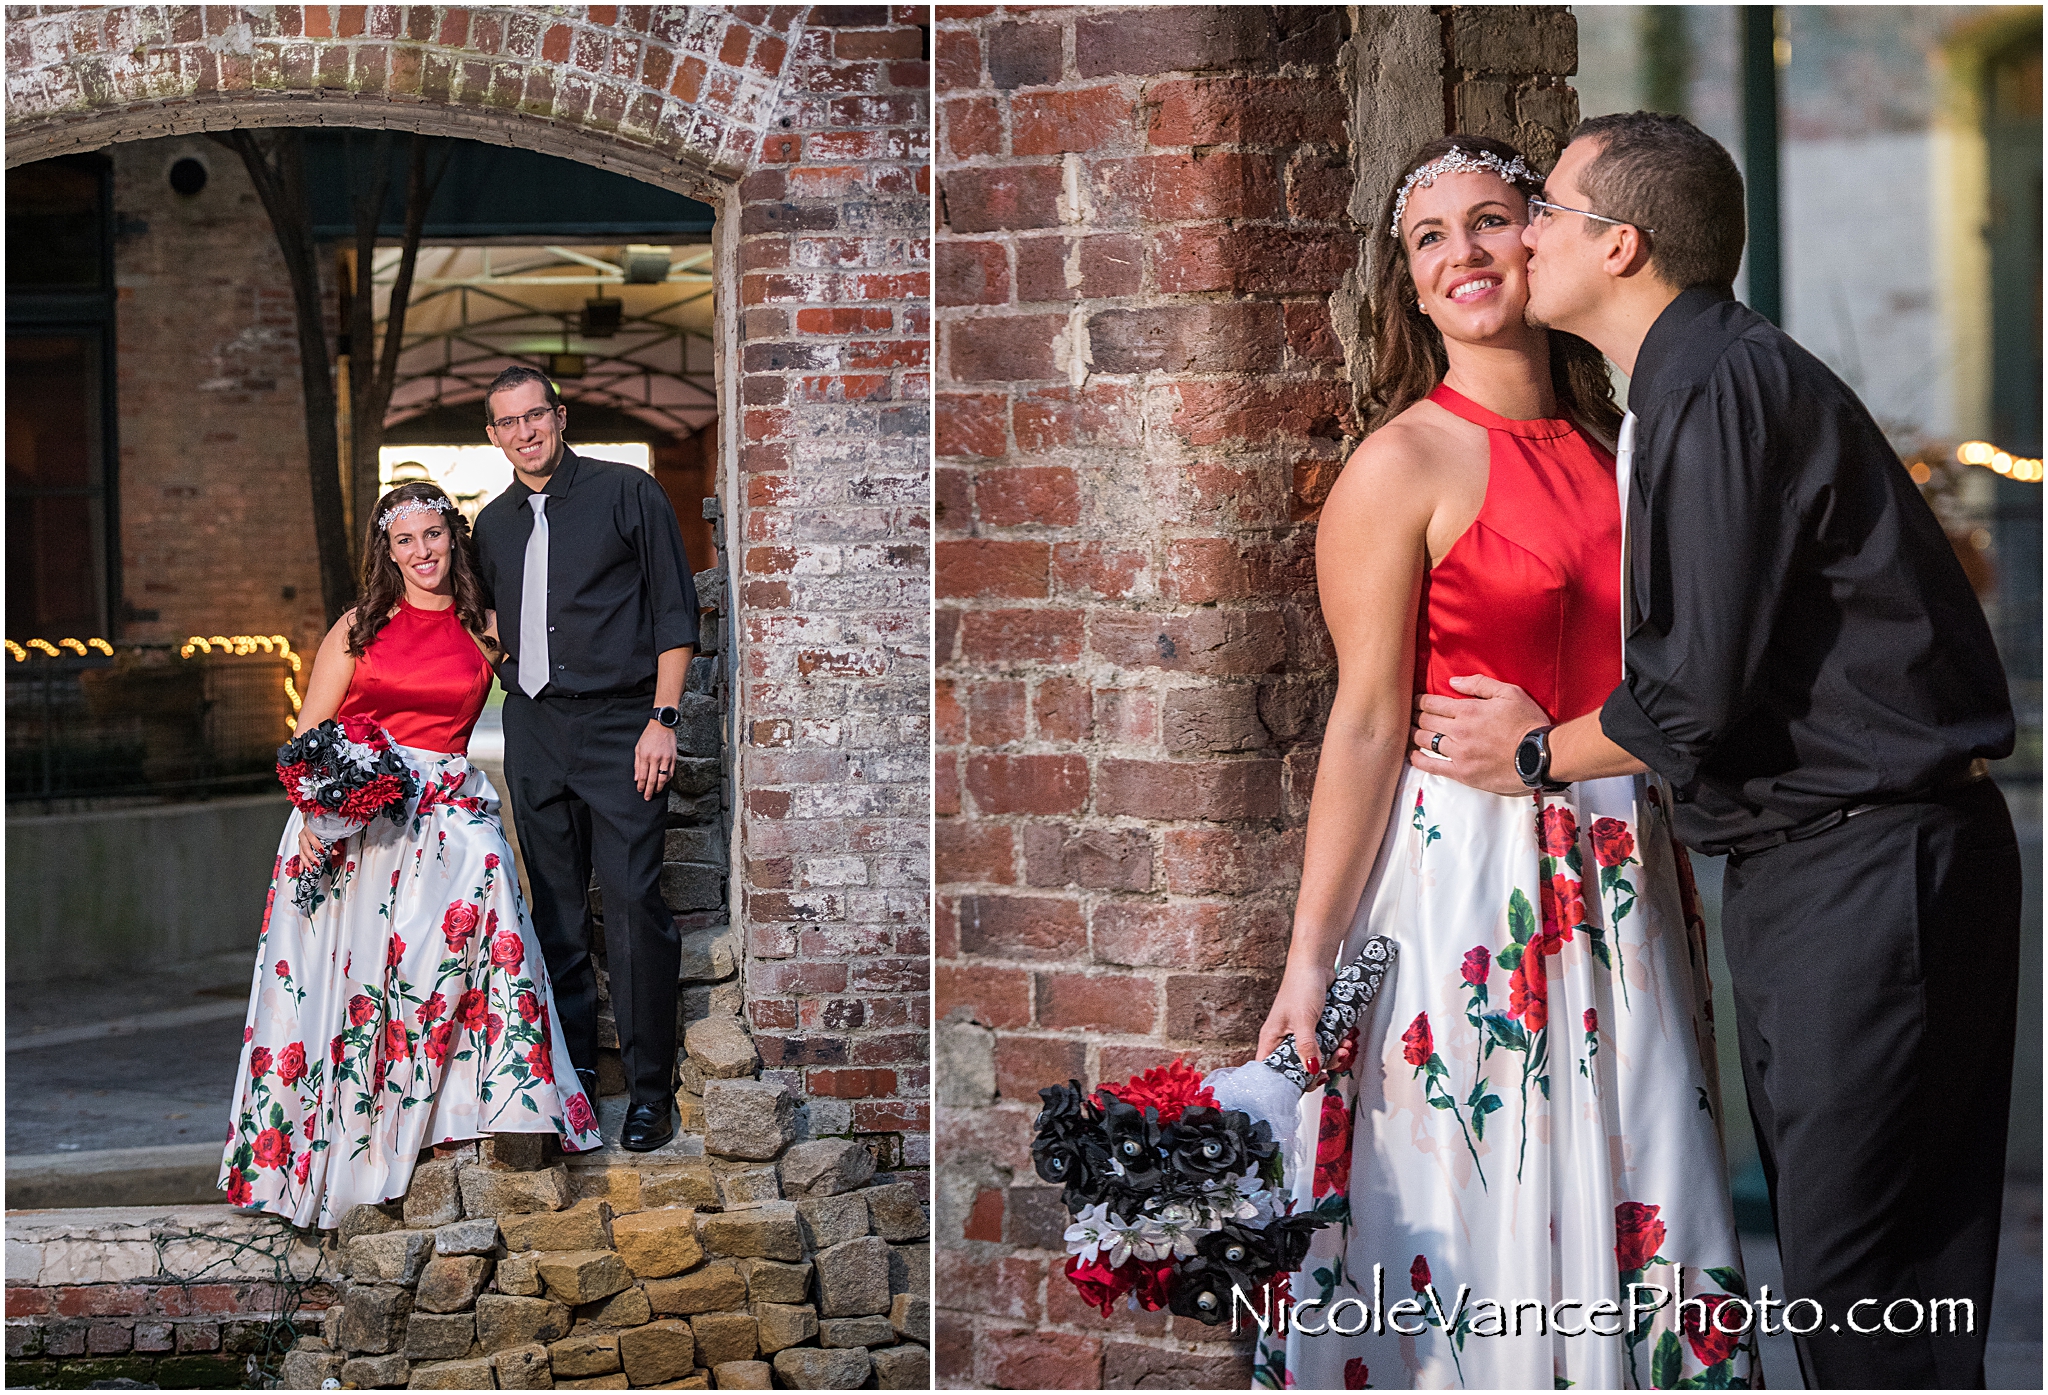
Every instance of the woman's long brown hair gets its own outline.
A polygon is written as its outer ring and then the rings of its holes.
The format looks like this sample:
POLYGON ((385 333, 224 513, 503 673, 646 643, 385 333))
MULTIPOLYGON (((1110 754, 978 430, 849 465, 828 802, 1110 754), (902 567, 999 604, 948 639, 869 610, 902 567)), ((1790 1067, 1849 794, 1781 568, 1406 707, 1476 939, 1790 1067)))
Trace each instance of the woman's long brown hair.
MULTIPOLYGON (((391 554, 386 531, 378 522, 389 509, 409 501, 445 501, 447 496, 439 486, 424 481, 399 485, 379 499, 368 522, 362 554, 360 597, 348 638, 348 652, 361 657, 388 622, 404 591, 403 577, 391 554)), ((453 583, 457 616, 467 631, 480 637, 486 623, 485 609, 471 554, 472 543, 466 518, 452 506, 438 511, 450 532, 450 573, 453 583)))
MULTIPOLYGON (((1441 382, 1448 365, 1442 334, 1419 307, 1405 247, 1390 229, 1400 186, 1413 171, 1446 155, 1454 147, 1467 152, 1491 152, 1507 162, 1521 155, 1512 145, 1497 139, 1459 134, 1426 143, 1407 160, 1370 235, 1380 241, 1371 304, 1371 358, 1366 390, 1370 430, 1375 430, 1424 397, 1441 382)), ((1622 420, 1605 358, 1588 341, 1553 329, 1549 331, 1551 379, 1561 414, 1613 440, 1622 420)), ((1525 196, 1540 193, 1540 180, 1513 182, 1525 196)))

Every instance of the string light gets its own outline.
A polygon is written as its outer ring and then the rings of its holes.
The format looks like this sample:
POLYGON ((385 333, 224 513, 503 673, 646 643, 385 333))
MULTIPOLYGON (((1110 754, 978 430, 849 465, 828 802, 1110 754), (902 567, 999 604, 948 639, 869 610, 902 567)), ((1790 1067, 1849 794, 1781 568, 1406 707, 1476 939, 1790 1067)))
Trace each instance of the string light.
POLYGON ((2044 478, 2044 465, 2042 459, 2018 457, 1986 441, 1976 440, 1965 442, 1957 448, 1956 457, 1960 463, 1985 467, 2002 476, 2022 482, 2041 482, 2044 478))
MULTIPOLYGON (((294 651, 287 636, 273 635, 191 636, 179 650, 180 658, 190 659, 195 653, 212 654, 217 650, 225 655, 246 656, 259 653, 282 657, 290 667, 282 684, 294 716, 286 721, 287 731, 296 727, 295 719, 302 707, 303 699, 293 680, 304 671, 301 656, 294 651)), ((112 658, 114 651, 109 641, 97 636, 83 640, 67 637, 54 642, 33 637, 21 643, 6 639, 3 647, 15 662, 26 662, 29 649, 51 657, 59 657, 62 650, 69 650, 82 657, 93 651, 112 658)))

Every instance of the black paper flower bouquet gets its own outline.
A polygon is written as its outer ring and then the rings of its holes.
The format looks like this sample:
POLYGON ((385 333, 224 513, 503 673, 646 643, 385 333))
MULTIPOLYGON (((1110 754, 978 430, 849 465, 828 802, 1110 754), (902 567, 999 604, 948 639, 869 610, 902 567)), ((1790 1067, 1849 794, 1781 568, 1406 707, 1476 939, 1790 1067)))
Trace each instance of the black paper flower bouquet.
MULTIPOLYGON (((379 726, 364 719, 329 719, 282 745, 277 752, 277 774, 289 799, 316 837, 329 844, 350 836, 381 816, 402 820, 407 803, 420 789, 420 779, 379 726)), ((303 867, 295 873, 294 904, 309 917, 324 897, 327 875, 321 868, 303 867)))

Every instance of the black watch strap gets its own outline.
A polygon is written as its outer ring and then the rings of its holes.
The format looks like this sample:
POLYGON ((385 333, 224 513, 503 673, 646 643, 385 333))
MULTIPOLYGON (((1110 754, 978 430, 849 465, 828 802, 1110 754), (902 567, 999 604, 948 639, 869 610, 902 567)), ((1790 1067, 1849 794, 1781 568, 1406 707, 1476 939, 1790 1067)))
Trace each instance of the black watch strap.
POLYGON ((1567 783, 1555 781, 1551 776, 1550 767, 1551 754, 1549 736, 1554 727, 1547 725, 1533 729, 1523 737, 1516 750, 1515 765, 1517 775, 1531 792, 1548 793, 1560 793, 1570 788, 1567 783))

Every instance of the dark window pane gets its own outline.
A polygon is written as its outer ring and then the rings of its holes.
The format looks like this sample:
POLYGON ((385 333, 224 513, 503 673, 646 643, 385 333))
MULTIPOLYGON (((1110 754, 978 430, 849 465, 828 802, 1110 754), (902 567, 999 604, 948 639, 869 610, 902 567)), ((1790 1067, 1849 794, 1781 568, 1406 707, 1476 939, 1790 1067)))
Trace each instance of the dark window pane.
POLYGON ((7 634, 13 639, 79 637, 102 633, 105 562, 101 420, 101 337, 95 334, 10 335, 7 344, 6 458, 7 472, 7 634))
POLYGON ((97 336, 10 336, 7 345, 6 477, 8 489, 96 488, 100 482, 95 468, 99 369, 97 336))
POLYGON ((7 509, 7 634, 12 639, 82 637, 100 634, 98 519, 98 501, 85 495, 9 498, 7 509))
POLYGON ((41 289, 98 289, 103 287, 105 222, 102 176, 91 161, 66 159, 31 163, 6 172, 6 276, 10 290, 41 289))

